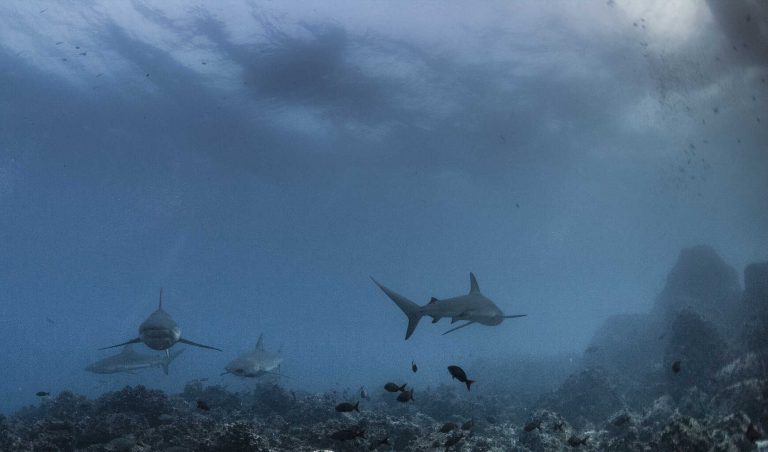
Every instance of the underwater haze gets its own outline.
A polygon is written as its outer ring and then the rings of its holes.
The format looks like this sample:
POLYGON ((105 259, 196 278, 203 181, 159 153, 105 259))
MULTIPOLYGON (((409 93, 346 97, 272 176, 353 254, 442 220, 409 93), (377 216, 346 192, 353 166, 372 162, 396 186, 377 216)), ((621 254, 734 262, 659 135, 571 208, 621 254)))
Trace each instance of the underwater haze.
MULTIPOLYGON (((26 406, 45 404, 65 390, 91 398, 139 385, 177 395, 195 378, 234 392, 251 391, 260 380, 223 372, 230 361, 253 349, 263 333, 263 348, 282 357, 280 367, 267 371, 282 389, 303 393, 356 393, 362 385, 377 398, 388 381, 415 387, 412 407, 419 408, 420 393, 450 384, 462 398, 499 393, 555 391, 575 372, 633 365, 606 358, 595 364, 589 354, 631 339, 599 339, 632 330, 613 321, 655 316, 636 323, 664 330, 679 321, 666 306, 691 308, 723 335, 730 359, 742 350, 741 320, 756 317, 741 306, 745 267, 768 260, 768 12, 765 2, 671 0, 424 2, 106 1, 10 1, 0 4, 0 358, 0 412, 9 416, 26 406), (186 349, 162 372, 162 350, 135 343, 134 352, 153 355, 151 369, 99 375, 85 368, 121 350, 98 350, 136 338, 139 326, 156 308, 163 288, 163 308, 181 328, 181 337, 222 351, 177 344, 171 350, 186 349), (370 278, 419 305, 469 293, 471 271, 481 290, 506 315, 526 314, 491 326, 478 323, 441 335, 462 323, 424 318, 406 341, 407 317, 370 278), (686 262, 724 270, 680 282, 680 288, 724 277, 733 305, 700 304, 695 293, 664 299, 686 262), (459 364, 475 382, 470 395, 445 369, 459 364)), ((663 349, 647 349, 648 361, 669 368, 663 349)))

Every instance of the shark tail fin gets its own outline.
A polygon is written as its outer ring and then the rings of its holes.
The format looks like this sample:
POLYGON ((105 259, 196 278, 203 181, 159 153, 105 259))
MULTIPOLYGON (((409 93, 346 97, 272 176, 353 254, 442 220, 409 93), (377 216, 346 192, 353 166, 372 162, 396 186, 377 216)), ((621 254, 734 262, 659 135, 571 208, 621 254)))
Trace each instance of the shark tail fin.
POLYGON ((184 349, 179 350, 174 352, 171 352, 165 359, 162 364, 163 371, 165 375, 169 375, 169 367, 170 363, 183 353, 184 349))
POLYGON ((359 402, 360 404, 359 400, 354 406, 354 410, 358 412, 360 412, 359 407, 359 402))
POLYGON ((380 284, 376 280, 371 277, 372 281, 393 301, 397 304, 400 309, 405 313, 408 318, 408 325, 405 338, 406 340, 410 338, 417 326, 423 314, 420 311, 420 307, 415 303, 380 284))
POLYGON ((473 380, 467 379, 465 383, 469 392, 471 389, 471 384, 475 383, 475 380, 473 380))
POLYGON ((403 392, 406 388, 407 384, 403 384, 402 386, 398 388, 398 391, 403 392))

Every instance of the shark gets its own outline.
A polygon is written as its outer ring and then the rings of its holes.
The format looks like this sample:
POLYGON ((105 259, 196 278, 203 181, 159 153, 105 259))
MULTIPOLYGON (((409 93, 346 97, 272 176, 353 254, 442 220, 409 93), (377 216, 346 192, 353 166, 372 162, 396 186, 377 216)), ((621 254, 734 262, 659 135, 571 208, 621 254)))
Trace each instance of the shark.
POLYGON ((420 306, 407 298, 387 288, 371 277, 372 281, 404 312, 408 319, 408 324, 405 339, 409 339, 423 316, 430 316, 433 324, 444 318, 451 318, 452 324, 458 321, 466 321, 466 323, 446 331, 443 335, 476 323, 485 325, 494 326, 500 324, 505 319, 524 317, 527 314, 505 315, 494 302, 481 293, 475 274, 470 272, 470 290, 468 294, 442 299, 432 298, 426 305, 420 306))
POLYGON ((254 349, 240 355, 225 367, 225 372, 220 375, 232 374, 240 377, 251 378, 257 378, 267 374, 272 374, 279 375, 279 369, 283 360, 279 352, 272 353, 265 350, 263 344, 263 334, 261 334, 258 339, 254 349))
POLYGON ((123 343, 101 348, 99 350, 114 348, 130 344, 139 343, 143 343, 148 347, 154 350, 165 351, 168 358, 169 354, 168 349, 177 343, 181 343, 197 347, 221 351, 221 349, 214 347, 197 343, 181 337, 181 329, 173 319, 163 308, 163 290, 160 289, 159 307, 139 326, 139 336, 123 343))
POLYGON ((137 370, 149 368, 162 368, 164 373, 168 376, 170 363, 182 353, 184 349, 172 352, 167 356, 152 354, 141 354, 133 350, 133 345, 129 344, 124 346, 123 350, 119 353, 100 360, 86 367, 85 370, 91 372, 99 374, 132 373, 137 370))

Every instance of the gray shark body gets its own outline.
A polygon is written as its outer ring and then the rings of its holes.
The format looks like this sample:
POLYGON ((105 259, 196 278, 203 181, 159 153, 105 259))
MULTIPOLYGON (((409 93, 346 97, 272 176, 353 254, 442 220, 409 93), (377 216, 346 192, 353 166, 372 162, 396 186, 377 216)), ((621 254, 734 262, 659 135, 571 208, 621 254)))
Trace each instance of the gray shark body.
POLYGON ((242 377, 251 378, 257 378, 267 374, 276 374, 283 360, 279 353, 273 353, 265 350, 263 344, 263 335, 260 335, 255 348, 242 354, 226 366, 224 374, 231 374, 242 377))
POLYGON ((102 359, 86 367, 85 370, 91 372, 99 374, 132 373, 138 370, 150 368, 162 368, 165 374, 168 375, 168 367, 172 361, 182 353, 183 349, 171 353, 167 356, 159 354, 141 354, 133 350, 132 343, 125 346, 120 353, 102 359))
POLYGON ((168 349, 177 343, 182 343, 202 348, 211 349, 221 351, 220 349, 191 341, 182 337, 180 328, 177 324, 167 312, 163 310, 162 289, 161 289, 158 309, 151 314, 139 327, 139 337, 122 343, 107 347, 101 348, 102 350, 135 343, 143 343, 148 347, 155 350, 165 350, 168 357, 168 349))
POLYGON ((445 332, 446 334, 475 323, 492 326, 500 324, 506 318, 518 318, 526 315, 506 315, 498 308, 494 302, 482 294, 474 274, 470 273, 471 288, 468 294, 445 299, 432 298, 430 302, 423 306, 419 306, 410 300, 378 283, 375 279, 371 278, 376 285, 392 300, 398 305, 408 318, 409 322, 405 337, 406 341, 413 333, 423 315, 431 317, 434 324, 443 318, 451 318, 451 324, 461 320, 468 322, 445 332))

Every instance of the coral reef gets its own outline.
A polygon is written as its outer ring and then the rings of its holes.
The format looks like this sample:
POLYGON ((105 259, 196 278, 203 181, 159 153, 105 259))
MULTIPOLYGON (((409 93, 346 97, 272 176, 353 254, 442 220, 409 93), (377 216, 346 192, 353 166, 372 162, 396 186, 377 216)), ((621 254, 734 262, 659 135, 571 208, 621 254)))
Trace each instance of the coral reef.
MULTIPOLYGON (((745 290, 740 294, 733 272, 710 248, 698 247, 683 251, 652 313, 613 317, 597 333, 579 366, 544 394, 525 394, 520 383, 510 382, 506 370, 480 394, 460 390, 462 386, 446 385, 418 390, 416 400, 401 404, 382 390, 360 404, 361 413, 336 413, 336 403, 355 397, 349 392, 310 393, 288 390, 276 383, 259 383, 246 392, 235 392, 197 380, 188 383, 180 394, 171 395, 137 385, 104 394, 94 400, 66 391, 7 417, 0 416, 0 450, 27 451, 308 451, 323 450, 346 451, 372 450, 531 451, 596 450, 615 451, 727 451, 768 449, 768 377, 766 327, 768 323, 768 264, 752 264, 745 272, 745 290), (742 328, 731 331, 722 327, 740 315, 742 328), (732 320, 712 318, 726 311, 732 320)), ((566 369, 557 364, 539 369, 566 369)))

